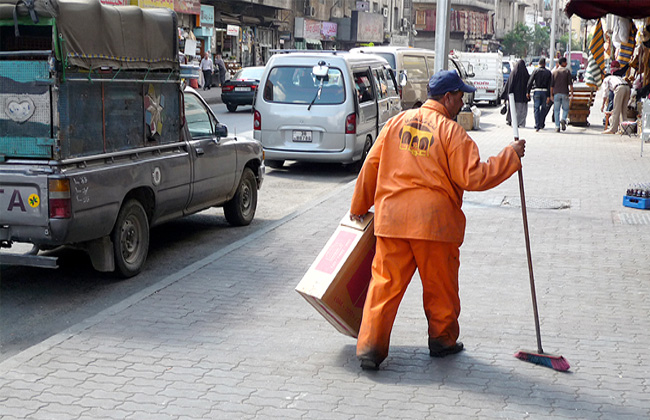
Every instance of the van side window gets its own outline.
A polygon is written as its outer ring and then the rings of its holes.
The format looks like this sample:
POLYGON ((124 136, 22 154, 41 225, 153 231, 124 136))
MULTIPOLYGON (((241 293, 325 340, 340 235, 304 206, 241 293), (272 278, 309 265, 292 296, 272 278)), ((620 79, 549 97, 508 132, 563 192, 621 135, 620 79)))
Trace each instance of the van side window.
POLYGON ((189 93, 184 93, 185 115, 187 126, 192 138, 199 138, 213 135, 213 121, 210 114, 197 97, 193 94, 189 93))
POLYGON ((354 79, 355 85, 359 99, 360 103, 371 101, 374 99, 374 95, 373 90, 372 83, 367 72, 366 71, 362 72, 354 73, 354 79))
POLYGON ((394 71, 392 69, 388 68, 386 69, 384 69, 384 70, 386 74, 387 83, 388 95, 391 96, 397 96, 398 94, 398 89, 394 71))
MULTIPOLYGON (((426 60, 428 69, 429 79, 435 72, 435 59, 432 57, 427 57, 426 60)), ((449 67, 449 69, 454 69, 451 67, 449 67)))
POLYGON ((375 69, 373 72, 376 79, 377 86, 378 90, 378 97, 381 99, 388 97, 388 86, 386 78, 383 69, 375 69))
POLYGON ((422 56, 404 55, 403 60, 404 69, 407 71, 408 77, 414 80, 428 80, 427 68, 425 60, 425 57, 422 56))
MULTIPOLYGON (((300 104, 310 104, 314 98, 318 91, 319 83, 313 75, 311 66, 283 66, 271 69, 268 76, 263 89, 263 97, 265 101, 274 102, 300 104)), ((330 68, 327 77, 324 82, 320 97, 315 100, 314 104, 339 104, 345 102, 345 91, 343 77, 339 68, 330 68)))

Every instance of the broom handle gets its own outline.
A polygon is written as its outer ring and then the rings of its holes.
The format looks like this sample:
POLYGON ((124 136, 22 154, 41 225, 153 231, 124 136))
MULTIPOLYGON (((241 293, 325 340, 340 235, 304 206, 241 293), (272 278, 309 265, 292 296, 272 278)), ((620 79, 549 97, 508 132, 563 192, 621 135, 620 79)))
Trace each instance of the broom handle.
POLYGON ((537 303, 533 270, 529 233, 525 200, 523 177, 522 169, 518 169, 518 173, 520 196, 524 229, 529 274, 531 293, 534 315, 538 352, 539 354, 543 354, 541 339, 540 327, 537 303))
MULTIPOLYGON (((537 303, 534 279, 528 225, 525 198, 522 169, 518 169, 518 173, 520 196, 524 229, 530 283, 531 293, 534 315, 537 342, 539 354, 543 354, 543 351, 541 341, 541 336, 537 303)), ((518 118, 516 110, 514 94, 510 92, 509 97, 509 105, 512 127, 515 141, 519 140, 518 125, 518 118)))

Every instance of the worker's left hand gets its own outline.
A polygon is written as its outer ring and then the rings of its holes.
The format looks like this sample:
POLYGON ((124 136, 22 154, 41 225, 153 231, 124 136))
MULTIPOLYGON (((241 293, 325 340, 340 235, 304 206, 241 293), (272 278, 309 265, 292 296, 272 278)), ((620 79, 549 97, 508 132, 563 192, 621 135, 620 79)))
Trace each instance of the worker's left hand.
POLYGON ((519 139, 519 140, 512 142, 510 145, 515 151, 519 157, 519 158, 523 158, 525 153, 525 145, 526 141, 523 139, 519 139))
POLYGON ((363 222, 364 218, 365 215, 359 215, 351 213, 350 214, 350 220, 355 221, 363 222))

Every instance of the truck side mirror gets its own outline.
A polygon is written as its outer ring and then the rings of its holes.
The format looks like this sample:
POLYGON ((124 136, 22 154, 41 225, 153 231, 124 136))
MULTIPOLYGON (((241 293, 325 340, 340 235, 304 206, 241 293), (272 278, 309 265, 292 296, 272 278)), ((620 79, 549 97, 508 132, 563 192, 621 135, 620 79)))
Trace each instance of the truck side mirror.
POLYGON ((475 77, 474 68, 473 70, 473 65, 470 63, 468 63, 467 72, 467 76, 468 78, 472 78, 475 77))
POLYGON ((227 137, 228 135, 228 129, 226 125, 218 122, 215 128, 215 135, 218 137, 227 137))

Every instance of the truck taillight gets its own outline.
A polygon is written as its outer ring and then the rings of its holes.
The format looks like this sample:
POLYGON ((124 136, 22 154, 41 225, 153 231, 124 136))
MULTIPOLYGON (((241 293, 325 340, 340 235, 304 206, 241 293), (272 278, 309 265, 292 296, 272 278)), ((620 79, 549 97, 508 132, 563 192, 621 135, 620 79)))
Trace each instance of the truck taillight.
POLYGON ((253 125, 254 130, 261 130, 261 115, 259 111, 255 110, 254 114, 254 118, 253 125))
POLYGON ((50 179, 48 188, 49 190, 49 218, 62 219, 71 218, 71 201, 70 184, 68 179, 50 179))
POLYGON ((348 134, 356 134, 356 113, 351 113, 353 114, 349 114, 346 118, 345 129, 345 133, 348 134))

